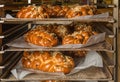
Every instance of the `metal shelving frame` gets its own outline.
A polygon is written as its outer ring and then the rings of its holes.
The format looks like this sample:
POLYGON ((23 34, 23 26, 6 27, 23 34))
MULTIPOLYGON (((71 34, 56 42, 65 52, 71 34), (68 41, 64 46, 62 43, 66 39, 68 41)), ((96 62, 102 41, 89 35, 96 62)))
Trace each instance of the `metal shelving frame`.
POLYGON ((114 63, 115 67, 114 72, 114 80, 115 82, 119 82, 118 79, 118 27, 119 13, 119 0, 113 0, 113 4, 116 5, 113 9, 113 16, 116 21, 113 25, 113 30, 115 35, 114 40, 114 52, 115 50, 114 57, 114 63))
MULTIPOLYGON (((114 56, 114 67, 113 78, 110 77, 109 81, 108 79, 102 79, 104 80, 100 79, 95 79, 93 80, 105 81, 112 82, 110 81, 119 82, 118 79, 118 45, 117 47, 118 43, 118 16, 119 12, 118 14, 119 6, 119 0, 113 0, 113 5, 108 5, 108 7, 112 7, 113 9, 113 18, 110 18, 112 17, 105 19, 107 20, 99 19, 95 19, 85 20, 83 21, 92 22, 106 22, 113 23, 113 36, 114 34, 113 43, 113 50, 111 51, 109 49, 107 50, 108 49, 103 49, 103 51, 107 51, 105 52, 109 51, 111 52, 115 54, 113 54, 114 56)), ((14 18, 16 19, 11 19, 1 18, 0 22, 1 24, 7 22, 17 22, 15 21, 20 22, 20 21, 24 22, 22 21, 26 22, 37 21, 35 22, 40 21, 57 21, 55 20, 60 21, 75 21, 79 22, 84 20, 80 20, 68 19, 70 20, 66 19, 42 19, 44 20, 38 19, 20 19, 14 18)), ((4 50, 3 48, 5 47, 1 47, 1 49, 0 53, 4 53, 10 51, 20 51, 29 50, 27 51, 33 50, 33 51, 36 49, 22 49, 12 48, 8 49, 10 48, 4 50)), ((2 74, 4 75, 0 77, 1 81, 9 81, 9 78, 7 79, 4 78, 7 74, 9 71, 8 71, 4 74, 2 74)), ((61 79, 66 80, 69 78, 72 80, 74 80, 76 79, 72 79, 71 77, 66 77, 61 79)), ((83 80, 87 81, 90 79, 84 79, 82 80, 77 78, 77 79, 75 80, 79 81, 83 81, 83 80)), ((83 50, 85 49, 89 51, 90 50, 89 46, 88 48, 77 49, 75 50, 80 50, 84 49, 83 50)), ((17 80, 12 77, 11 77, 13 81, 20 81, 18 80, 17 80)), ((48 51, 55 50, 54 48, 50 48, 52 49, 48 49, 48 51)), ((22 80, 29 80, 27 76, 25 79, 22 80)), ((97 49, 96 50, 97 51, 102 51, 102 48, 101 50, 97 49)), ((37 49, 40 50, 47 50, 45 49, 37 49)), ((66 49, 68 51, 72 49, 66 49)), ((5 5, 1 5, 1 7, 3 6, 5 5)), ((4 37, 3 35, 1 38, 4 37)), ((60 49, 55 49, 58 50, 60 49)), ((107 68, 109 67, 104 67, 107 68)), ((37 76, 36 77, 39 79, 37 76)), ((29 4, 31 4, 30 2, 29 4)), ((74 78, 74 76, 72 77, 74 78)), ((95 50, 94 48, 93 49, 95 50)), ((62 49, 61 50, 62 52, 62 49)), ((44 81, 44 78, 43 79, 44 81)))

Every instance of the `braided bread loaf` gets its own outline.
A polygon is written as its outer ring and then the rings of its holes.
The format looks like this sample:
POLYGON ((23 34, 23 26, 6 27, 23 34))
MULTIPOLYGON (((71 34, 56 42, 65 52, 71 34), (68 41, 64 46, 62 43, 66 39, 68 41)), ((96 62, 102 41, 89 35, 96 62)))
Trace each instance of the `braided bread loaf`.
POLYGON ((60 39, 69 34, 70 32, 69 26, 65 25, 51 24, 47 24, 49 25, 38 25, 34 28, 37 29, 39 29, 41 31, 45 31, 51 33, 55 33, 58 38, 60 39))
POLYGON ((81 57, 85 57, 85 56, 87 53, 88 52, 83 50, 81 51, 73 51, 73 54, 76 56, 81 57))
POLYGON ((80 16, 92 15, 96 14, 96 8, 94 6, 84 5, 82 6, 76 6, 72 8, 66 13, 65 17, 70 18, 80 16))
POLYGON ((22 63, 23 67, 28 68, 40 70, 46 72, 61 72, 65 73, 65 74, 70 72, 74 67, 74 62, 72 58, 68 56, 62 56, 64 55, 60 52, 39 52, 35 51, 37 52, 30 52, 32 53, 28 52, 24 52, 22 59, 22 63))
POLYGON ((58 44, 58 40, 55 34, 53 33, 49 33, 45 31, 43 31, 38 28, 36 29, 34 29, 25 34, 25 40, 30 43, 41 46, 50 47, 54 46, 58 44))
POLYGON ((81 31, 93 31, 93 29, 91 25, 86 23, 78 23, 80 24, 76 24, 74 27, 74 30, 78 32, 81 31))
POLYGON ((82 31, 78 32, 75 32, 71 35, 65 36, 62 41, 63 46, 65 44, 86 44, 86 43, 90 36, 97 34, 96 32, 92 31, 82 31))
POLYGON ((62 38, 70 33, 70 29, 69 31, 68 26, 62 25, 57 25, 52 27, 54 27, 54 28, 53 32, 60 38, 62 38))
POLYGON ((55 6, 46 5, 42 5, 40 6, 30 6, 24 7, 17 13, 17 17, 20 18, 54 18, 63 17, 70 18, 78 16, 81 16, 92 15, 96 14, 96 8, 92 6, 87 5, 81 6, 70 7, 66 6, 57 6, 59 5, 55 6))
POLYGON ((28 7, 23 7, 17 14, 17 18, 49 18, 49 16, 46 12, 45 13, 43 8, 39 6, 40 7, 34 6, 26 6, 28 7))

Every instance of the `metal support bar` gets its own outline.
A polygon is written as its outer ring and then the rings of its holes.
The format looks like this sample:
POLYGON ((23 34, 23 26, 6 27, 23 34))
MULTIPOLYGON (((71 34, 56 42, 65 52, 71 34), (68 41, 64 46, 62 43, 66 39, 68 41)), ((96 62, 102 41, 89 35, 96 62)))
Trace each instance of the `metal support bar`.
POLYGON ((112 8, 116 7, 116 5, 108 5, 108 7, 112 8))
POLYGON ((95 3, 92 5, 97 6, 101 6, 107 8, 113 8, 117 6, 114 4, 108 4, 110 5, 106 4, 101 4, 95 3))
POLYGON ((11 30, 6 30, 8 31, 4 32, 0 38, 4 38, 9 36, 22 29, 26 27, 27 27, 28 23, 29 22, 23 24, 10 29, 11 30))
POLYGON ((13 57, 16 52, 10 52, 12 53, 7 52, 3 54, 0 54, 1 58, 0 63, 0 67, 4 65, 7 61, 11 59, 12 55, 13 57))
POLYGON ((0 39, 6 38, 4 36, 0 35, 0 39))
POLYGON ((4 5, 0 5, 0 7, 4 7, 4 5))
POLYGON ((13 60, 9 67, 8 69, 7 67, 7 69, 3 75, 2 74, 1 78, 5 78, 5 77, 9 76, 10 71, 17 63, 20 59, 22 55, 18 54, 15 60, 14 59, 14 63, 13 60), (19 55, 19 56, 18 57, 18 55, 19 55))
POLYGON ((2 44, 2 46, 6 46, 4 45, 16 39, 21 36, 27 32, 29 31, 27 30, 26 30, 22 32, 15 37, 11 39, 7 40, 8 41, 4 44, 2 44))
POLYGON ((5 51, 0 51, 0 54, 3 54, 4 52, 5 51))
POLYGON ((31 4, 31 0, 28 0, 28 4, 31 4))
POLYGON ((0 20, 0 23, 4 23, 5 22, 0 20))
POLYGON ((10 65, 10 63, 13 63, 17 56, 18 57, 21 53, 22 52, 18 52, 9 60, 12 60, 8 62, 3 65, 4 68, 10 65))
POLYGON ((117 22, 113 23, 113 29, 115 36, 113 45, 114 43, 114 46, 113 47, 115 51, 114 56, 114 62, 115 66, 114 73, 114 82, 118 82, 118 45, 117 47, 118 43, 118 21, 119 15, 118 17, 119 13, 118 11, 119 9, 119 0, 113 0, 113 4, 115 4, 117 6, 113 8, 113 16, 116 21, 117 22))
POLYGON ((107 22, 111 23, 115 23, 117 21, 115 20, 112 20, 107 22))

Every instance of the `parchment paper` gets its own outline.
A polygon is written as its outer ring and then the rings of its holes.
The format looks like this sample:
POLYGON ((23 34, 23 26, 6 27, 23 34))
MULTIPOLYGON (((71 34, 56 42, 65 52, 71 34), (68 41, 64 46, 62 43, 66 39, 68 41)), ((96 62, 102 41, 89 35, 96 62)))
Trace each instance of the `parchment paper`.
MULTIPOLYGON (((87 53, 85 58, 83 59, 78 60, 79 62, 75 68, 68 74, 65 74, 67 75, 69 75, 79 72, 80 70, 88 68, 92 66, 99 67, 103 67, 103 63, 102 58, 98 53, 94 51, 91 51, 87 53)), ((25 69, 22 67, 21 60, 19 62, 14 69, 11 70, 11 72, 17 79, 21 79, 28 75, 29 74, 35 73, 33 74, 37 73, 44 74, 47 74, 52 75, 58 77, 64 77, 66 75, 64 74, 59 72, 60 73, 55 72, 57 73, 51 73, 39 71, 37 70, 25 69)))
POLYGON ((5 18, 15 18, 9 14, 6 14, 5 18))

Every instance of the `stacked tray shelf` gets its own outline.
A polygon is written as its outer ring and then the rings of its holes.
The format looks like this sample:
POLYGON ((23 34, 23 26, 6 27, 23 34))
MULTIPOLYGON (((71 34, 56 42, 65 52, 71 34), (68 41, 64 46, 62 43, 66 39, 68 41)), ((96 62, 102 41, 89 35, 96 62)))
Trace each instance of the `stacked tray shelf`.
MULTIPOLYGON (((47 80, 51 79, 56 80, 61 80, 78 81, 83 81, 94 80, 99 81, 97 80, 102 81, 112 81, 113 79, 113 78, 107 66, 106 65, 105 63, 103 68, 97 67, 92 67, 82 70, 81 70, 77 73, 71 75, 59 76, 53 76, 45 74, 32 74, 28 75, 22 79, 17 79, 10 73, 10 69, 5 72, 7 73, 4 73, 1 77, 1 81, 22 81, 27 80, 25 81, 36 80, 47 80)), ((112 48, 111 44, 107 43, 109 42, 103 41, 105 42, 98 43, 90 46, 79 48, 58 48, 54 47, 50 48, 22 48, 12 47, 8 47, 4 46, 1 48, 3 52, 16 51, 73 51, 84 50, 89 51, 93 50, 98 51, 105 51, 114 53, 115 52, 112 48)), ((29 18, 25 19, 24 17, 24 19, 20 18, 1 18, 1 21, 6 22, 12 22, 10 23, 19 22, 17 23, 24 22, 28 22, 29 20, 29 23, 33 23, 46 22, 50 21, 57 22, 55 21, 60 22, 62 21, 63 22, 67 21, 72 22, 105 22, 114 23, 116 20, 112 17, 111 16, 106 18, 105 17, 101 18, 96 18, 84 19, 86 18, 82 19, 76 19, 58 18, 42 19, 34 18, 36 19, 32 18, 33 19, 29 18)), ((110 31, 110 36, 111 34, 114 38, 114 33, 113 35, 110 31)))
MULTIPOLYGON (((8 51, 76 51, 81 50, 92 51, 90 50, 99 51, 103 51, 114 52, 112 49, 112 48, 111 44, 108 43, 104 41, 105 42, 103 42, 89 46, 80 48, 58 48, 54 47, 50 48, 22 48, 18 47, 20 48, 16 47, 9 47, 5 49, 3 48, 5 52, 8 51)), ((30 47, 31 47, 31 46, 30 45, 30 47)))
POLYGON ((95 67, 91 67, 80 71, 77 73, 72 75, 58 76, 46 74, 37 74, 39 73, 35 74, 30 74, 26 76, 22 79, 17 79, 12 75, 11 75, 8 77, 0 79, 3 81, 22 81, 27 80, 25 81, 35 80, 39 81, 40 80, 50 80, 48 79, 57 80, 61 80, 76 81, 74 80, 78 81, 93 80, 105 81, 112 80, 112 77, 109 71, 106 67, 105 65, 104 68, 95 67))
MULTIPOLYGON (((54 76, 43 74, 32 74, 28 75, 22 79, 17 79, 10 73, 9 72, 11 70, 5 71, 9 73, 8 77, 7 78, 5 74, 4 74, 1 79, 1 81, 22 81, 27 80, 25 81, 36 80, 46 80, 50 79, 61 80, 65 80, 74 81, 72 80, 81 81, 92 80, 96 80, 105 81, 112 80, 112 78, 111 74, 109 70, 106 66, 105 64, 103 68, 97 67, 92 67, 82 70, 81 70, 77 73, 71 75, 67 75, 60 77, 62 76, 54 76)), ((89 51, 93 50, 98 51, 106 51, 114 53, 114 49, 113 51, 112 48, 111 44, 107 43, 109 42, 104 41, 103 42, 92 45, 86 47, 78 48, 58 48, 54 47, 50 48, 24 48, 12 47, 8 46, 10 47, 3 46, 3 48, 2 48, 4 52, 15 51, 73 51, 84 50, 89 51)), ((42 19, 41 21, 43 21, 42 19)), ((64 21, 66 21, 65 19, 64 21)), ((71 21, 73 21, 72 19, 71 21)))
MULTIPOLYGON (((2 45, 2 50, 6 52, 9 51, 37 51, 35 50, 42 51, 73 51, 84 50, 89 51, 93 50, 98 51, 103 51, 114 52, 113 48, 112 50, 112 45, 108 42, 106 41, 100 42, 96 44, 90 45, 83 47, 73 47, 75 46, 71 47, 67 47, 63 48, 64 47, 58 47, 62 45, 60 45, 53 47, 41 47, 27 43, 26 42, 23 37, 19 36, 21 37, 14 40, 8 42, 7 47, 5 43, 5 45, 2 45), (17 45, 20 44, 23 46, 18 47, 18 46, 13 46, 15 45, 17 45), (24 47, 23 45, 24 45, 28 45, 24 47), (12 43, 14 45, 12 46, 11 45, 12 43), (10 47, 9 45, 10 44, 10 47)), ((92 23, 93 27, 95 27, 94 30, 99 31, 101 32, 100 33, 104 32, 106 33, 108 37, 112 37, 110 36, 114 37, 114 33, 109 30, 104 26, 98 23, 96 24, 92 23), (104 27, 105 30, 103 31, 101 31, 104 27)), ((24 22, 22 27, 22 25, 20 25, 14 28, 20 28, 18 29, 26 28, 30 25, 27 25, 31 23, 29 22, 25 23, 24 22)), ((6 37, 10 34, 6 34, 10 32, 8 31, 7 33, 3 33, 2 37, 6 37)), ((40 21, 44 21, 44 23, 42 22, 43 25, 45 22, 48 22, 48 21, 45 21, 44 19, 40 21)), ((71 22, 68 22, 68 24, 71 24, 71 22)), ((54 24, 54 21, 51 22, 54 24)), ((60 23, 64 23, 63 21, 60 23)), ((30 29, 32 28, 28 29, 28 32, 30 29)), ((15 30, 12 31, 13 33, 15 30)), ((11 33, 11 29, 10 31, 11 33)))
POLYGON ((76 21, 83 22, 110 22, 114 23, 115 21, 113 17, 109 16, 110 17, 106 17, 94 18, 95 17, 91 18, 87 19, 89 18, 77 18, 79 19, 73 18, 48 18, 44 19, 38 18, 1 18, 1 21, 12 22, 17 22, 15 21, 20 22, 23 21, 21 22, 26 21, 34 21, 32 22, 37 21, 74 21, 78 22, 76 21))

